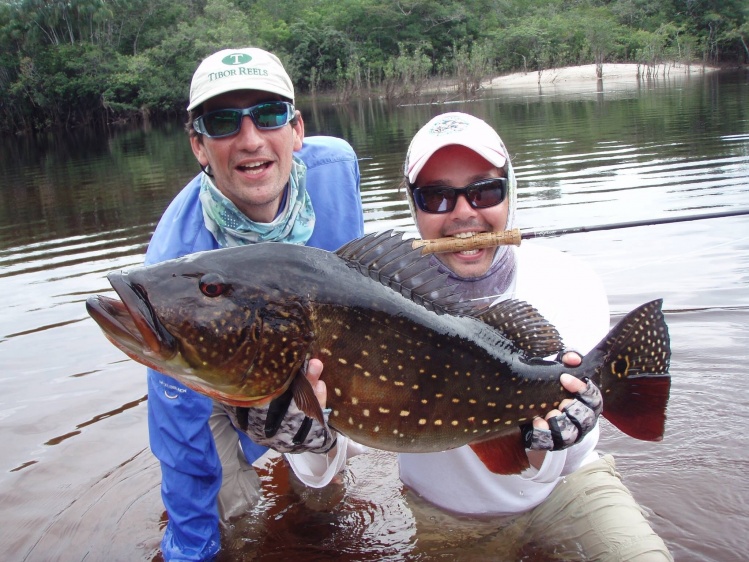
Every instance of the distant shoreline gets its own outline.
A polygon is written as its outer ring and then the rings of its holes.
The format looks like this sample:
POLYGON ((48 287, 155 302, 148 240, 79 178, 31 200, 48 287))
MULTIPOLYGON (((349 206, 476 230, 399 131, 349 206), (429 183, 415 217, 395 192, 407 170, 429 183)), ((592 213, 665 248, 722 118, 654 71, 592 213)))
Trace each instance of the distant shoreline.
MULTIPOLYGON (((584 65, 539 71, 520 72, 494 78, 481 85, 485 88, 496 88, 519 87, 525 88, 537 86, 543 87, 552 86, 579 86, 597 82, 596 68, 595 64, 584 65)), ((670 79, 699 75, 718 70, 718 68, 699 64, 688 65, 677 63, 670 63, 653 66, 639 65, 632 63, 605 63, 603 67, 602 80, 604 84, 614 82, 636 82, 637 80, 670 79)))

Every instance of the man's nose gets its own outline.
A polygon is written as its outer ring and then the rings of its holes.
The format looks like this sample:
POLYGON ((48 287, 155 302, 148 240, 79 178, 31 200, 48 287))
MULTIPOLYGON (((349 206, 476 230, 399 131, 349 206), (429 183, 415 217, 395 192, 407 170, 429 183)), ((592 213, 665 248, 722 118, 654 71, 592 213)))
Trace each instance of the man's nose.
POLYGON ((237 135, 239 138, 240 142, 250 147, 255 147, 263 143, 263 132, 259 130, 249 115, 244 115, 240 124, 240 129, 237 135))
POLYGON ((452 214, 458 214, 462 216, 471 215, 476 215, 476 210, 469 203, 467 197, 465 193, 462 193, 457 196, 455 207, 452 212, 452 214))

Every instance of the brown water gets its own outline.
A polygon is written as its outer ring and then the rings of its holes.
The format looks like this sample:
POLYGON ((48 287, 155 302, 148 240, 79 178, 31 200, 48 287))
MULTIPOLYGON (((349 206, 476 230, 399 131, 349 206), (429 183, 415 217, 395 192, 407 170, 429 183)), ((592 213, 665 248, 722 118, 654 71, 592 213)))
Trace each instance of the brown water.
MULTIPOLYGON (((87 295, 110 292, 105 272, 140 263, 148 238, 165 205, 197 170, 179 122, 146 130, 72 133, 33 140, 3 139, 0 144, 3 185, 0 189, 0 389, 0 550, 3 560, 156 560, 165 517, 160 500, 158 466, 148 450, 145 372, 108 343, 84 310, 87 295)), ((408 140, 431 115, 450 110, 471 111, 496 125, 513 155, 521 187, 518 218, 522 229, 548 229, 749 208, 749 85, 746 74, 715 75, 632 85, 604 83, 603 91, 562 91, 486 91, 480 99, 389 108, 375 101, 347 106, 301 103, 309 134, 334 134, 349 139, 360 156, 367 232, 393 228, 413 230, 405 204, 396 189, 408 140)), ((647 300, 663 296, 672 339, 672 390, 666 436, 661 443, 643 443, 624 436, 605 422, 600 451, 614 453, 626 484, 649 513, 653 525, 679 560, 743 561, 749 551, 749 427, 745 415, 749 399, 749 216, 563 236, 539 241, 589 260, 605 281, 615 318, 647 300)), ((341 485, 319 494, 293 486, 276 458, 262 470, 266 496, 251 518, 238 521, 225 534, 221 560, 488 560, 472 536, 472 522, 450 520, 435 511, 430 516, 445 532, 417 552, 411 500, 398 481, 393 455, 382 453, 353 459, 341 485)), ((526 547, 519 556, 526 560, 546 560, 549 554, 526 547)))

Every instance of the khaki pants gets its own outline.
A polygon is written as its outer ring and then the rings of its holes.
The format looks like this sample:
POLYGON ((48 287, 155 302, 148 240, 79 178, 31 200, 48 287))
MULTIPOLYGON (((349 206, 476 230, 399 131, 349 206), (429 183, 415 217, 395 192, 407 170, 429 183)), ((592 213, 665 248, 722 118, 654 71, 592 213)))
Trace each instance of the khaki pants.
POLYGON ((223 408, 214 403, 213 410, 209 420, 209 424, 214 438, 214 442, 222 465, 222 482, 218 499, 218 507, 220 520, 224 524, 233 517, 246 513, 259 501, 261 494, 261 482, 255 470, 247 461, 241 449, 238 436, 223 408))
POLYGON ((503 561, 525 560, 530 553, 534 559, 555 560, 616 562, 663 562, 674 560, 663 541, 650 527, 642 510, 624 485, 615 469, 614 459, 608 455, 564 478, 544 502, 532 510, 519 516, 486 520, 451 515, 440 511, 412 494, 408 493, 408 501, 416 519, 416 541, 417 551, 441 557, 450 556, 465 562, 503 561))

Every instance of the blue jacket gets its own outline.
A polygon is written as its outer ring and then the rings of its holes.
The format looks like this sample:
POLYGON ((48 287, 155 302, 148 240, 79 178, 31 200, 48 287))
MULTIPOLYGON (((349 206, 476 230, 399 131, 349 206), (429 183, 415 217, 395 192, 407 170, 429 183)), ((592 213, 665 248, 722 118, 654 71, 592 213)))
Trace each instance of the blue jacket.
MULTIPOLYGON (((208 423, 212 408, 212 400, 189 389, 171 377, 148 368, 148 404, 150 445, 162 468, 162 496, 169 518, 161 546, 165 560, 208 560, 214 557, 220 548, 219 522, 217 498, 221 486, 222 468, 208 423)), ((359 190, 359 169, 355 153, 349 144, 338 138, 318 136, 305 138, 302 148, 297 154, 307 165, 307 187, 316 215, 315 229, 307 245, 334 251, 350 240, 363 235, 363 216, 359 190)), ((145 262, 151 264, 204 250, 218 249, 218 243, 204 225, 202 210, 199 200, 200 176, 196 176, 173 200, 161 218, 148 247, 145 262)), ((253 443, 242 433, 238 433, 248 462, 252 463, 265 452, 266 448, 253 443)))

